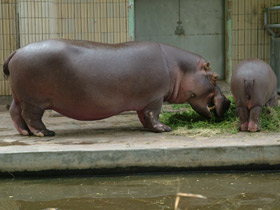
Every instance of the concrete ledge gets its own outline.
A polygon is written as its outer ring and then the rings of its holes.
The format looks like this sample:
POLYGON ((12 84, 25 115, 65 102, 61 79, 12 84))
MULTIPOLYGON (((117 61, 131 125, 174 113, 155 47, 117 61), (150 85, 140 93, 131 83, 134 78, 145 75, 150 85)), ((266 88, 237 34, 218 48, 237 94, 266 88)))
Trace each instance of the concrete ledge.
POLYGON ((82 146, 65 146, 58 148, 51 146, 44 146, 39 149, 34 146, 28 146, 28 149, 24 146, 4 147, 0 148, 0 172, 16 173, 20 173, 44 171, 64 171, 68 174, 66 171, 85 170, 90 170, 92 174, 100 174, 109 172, 114 173, 115 168, 117 173, 127 173, 129 168, 133 168, 133 172, 145 172, 144 168, 148 168, 148 172, 166 171, 175 170, 173 171, 190 170, 212 169, 226 168, 231 170, 244 168, 251 169, 255 168, 270 169, 280 169, 280 144, 276 145, 257 145, 253 146, 243 145, 237 146, 207 147, 173 148, 175 147, 165 148, 155 148, 149 149, 145 148, 139 149, 94 149, 94 147, 85 148, 82 146))

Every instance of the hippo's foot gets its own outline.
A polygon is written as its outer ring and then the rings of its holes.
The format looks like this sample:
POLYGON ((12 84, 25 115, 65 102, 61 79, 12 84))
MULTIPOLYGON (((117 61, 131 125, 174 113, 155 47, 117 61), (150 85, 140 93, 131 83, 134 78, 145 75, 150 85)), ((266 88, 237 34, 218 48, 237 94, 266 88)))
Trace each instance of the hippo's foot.
POLYGON ((34 132, 33 134, 38 137, 50 136, 54 136, 55 134, 55 132, 47 129, 43 130, 39 130, 34 132))
POLYGON ((159 122, 158 123, 154 125, 152 129, 153 131, 158 133, 163 132, 170 132, 172 129, 170 127, 159 122))
POLYGON ((138 116, 140 120, 144 127, 158 133, 163 132, 170 132, 171 130, 171 128, 170 127, 159 122, 159 114, 161 110, 162 102, 162 100, 157 100, 159 101, 154 101, 154 102, 150 104, 142 110, 138 111, 138 116))
POLYGON ((242 131, 248 131, 248 122, 246 121, 247 122, 240 123, 239 130, 242 131))
POLYGON ((260 129, 257 123, 256 123, 252 121, 249 122, 248 131, 252 132, 256 132, 260 131, 260 129))
POLYGON ((158 116, 157 118, 153 117, 150 117, 154 114, 151 114, 145 117, 144 114, 142 114, 138 112, 138 115, 140 120, 144 127, 153 131, 157 133, 166 132, 170 132, 172 130, 169 126, 165 125, 158 121, 158 116))

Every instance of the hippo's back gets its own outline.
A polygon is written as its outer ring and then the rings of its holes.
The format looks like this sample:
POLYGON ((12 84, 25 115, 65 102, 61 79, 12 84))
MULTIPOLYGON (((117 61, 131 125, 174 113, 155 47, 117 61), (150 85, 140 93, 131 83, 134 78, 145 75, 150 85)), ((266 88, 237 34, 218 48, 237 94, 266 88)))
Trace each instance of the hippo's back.
POLYGON ((266 78, 271 78, 275 77, 274 73, 270 66, 266 63, 263 61, 259 59, 249 59, 241 62, 237 65, 233 71, 233 79, 237 78, 237 79, 241 78, 246 79, 256 79, 261 78, 259 79, 266 78))
POLYGON ((59 40, 47 40, 28 45, 18 50, 10 61, 9 66, 11 86, 16 100, 23 101, 27 101, 32 104, 40 105, 41 109, 53 109, 67 116, 77 119, 99 119, 107 117, 126 110, 138 110, 142 109, 149 103, 157 98, 162 98, 167 94, 169 87, 169 71, 159 45, 155 43, 139 43, 135 42, 112 45, 83 41, 59 40))

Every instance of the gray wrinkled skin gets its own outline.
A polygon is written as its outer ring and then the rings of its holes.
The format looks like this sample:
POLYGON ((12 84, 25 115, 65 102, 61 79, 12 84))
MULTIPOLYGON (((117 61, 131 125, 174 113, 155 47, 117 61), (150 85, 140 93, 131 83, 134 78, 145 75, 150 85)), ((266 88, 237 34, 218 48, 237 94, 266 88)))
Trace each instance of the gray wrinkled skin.
POLYGON ((156 132, 171 131, 169 127, 159 122, 159 114, 164 101, 171 103, 182 103, 189 102, 196 111, 206 117, 211 117, 207 104, 216 102, 216 113, 221 116, 228 108, 229 102, 214 83, 216 79, 210 69, 209 64, 199 55, 170 46, 151 42, 132 42, 114 45, 97 43, 86 41, 56 40, 48 40, 30 44, 12 53, 4 63, 4 72, 9 78, 12 91, 13 99, 10 109, 10 113, 15 126, 21 135, 47 136, 54 135, 54 131, 47 130, 41 119, 45 109, 52 109, 68 117, 80 120, 97 120, 112 116, 124 111, 136 110, 143 126, 156 132))
POLYGON ((236 104, 237 110, 238 115, 240 120, 239 125, 239 129, 242 131, 249 131, 254 132, 260 130, 259 123, 259 118, 263 105, 274 106, 278 106, 277 93, 277 79, 274 73, 269 65, 263 61, 258 59, 248 59, 250 60, 245 60, 238 64, 236 68, 233 71, 231 82, 231 90, 236 104))

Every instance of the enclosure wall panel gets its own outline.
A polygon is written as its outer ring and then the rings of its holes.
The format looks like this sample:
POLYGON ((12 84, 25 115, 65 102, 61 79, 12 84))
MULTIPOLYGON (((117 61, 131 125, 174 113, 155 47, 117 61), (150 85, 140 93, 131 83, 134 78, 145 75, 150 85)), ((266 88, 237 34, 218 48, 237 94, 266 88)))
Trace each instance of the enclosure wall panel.
MULTIPOLYGON (((34 1, 28 0, 0 0, 0 95, 10 95, 11 93, 8 82, 4 77, 2 71, 3 63, 10 53, 20 47, 36 41, 55 38, 81 39, 109 43, 118 43, 130 40, 129 33, 129 4, 130 0, 38 0, 34 1)), ((247 58, 256 57, 264 60, 270 64, 270 37, 268 33, 264 28, 264 9, 270 7, 280 4, 279 0, 232 0, 232 66, 234 67, 242 60, 247 58)), ((280 18, 279 11, 269 12, 268 23, 280 23, 280 18)), ((152 31, 155 36, 160 30, 168 29, 167 20, 161 24, 155 25, 152 31)), ((184 1, 182 1, 182 19, 187 11, 184 5, 184 1)), ((193 31, 191 28, 185 26, 186 33, 188 38, 192 37, 188 30, 193 31)), ((172 35, 174 32, 177 18, 172 23, 172 35)), ((146 1, 149 9, 154 3, 151 1, 146 1)), ((153 19, 143 25, 149 26, 153 19)), ((218 24, 204 26, 212 28, 218 24)), ((202 45, 207 49, 209 43, 202 45)), ((172 13, 173 17, 177 17, 177 14, 172 13)), ((162 37, 157 37, 158 40, 162 37)), ((168 17, 170 18, 171 12, 168 17)))
POLYGON ((169 44, 198 54, 202 56, 211 63, 212 70, 218 74, 220 79, 225 79, 224 70, 225 65, 224 46, 225 31, 224 28, 224 0, 181 0, 179 7, 178 1, 162 0, 135 0, 135 39, 138 41, 152 41, 169 44), (178 26, 179 18, 182 23, 184 34, 177 35, 175 32, 178 26))

